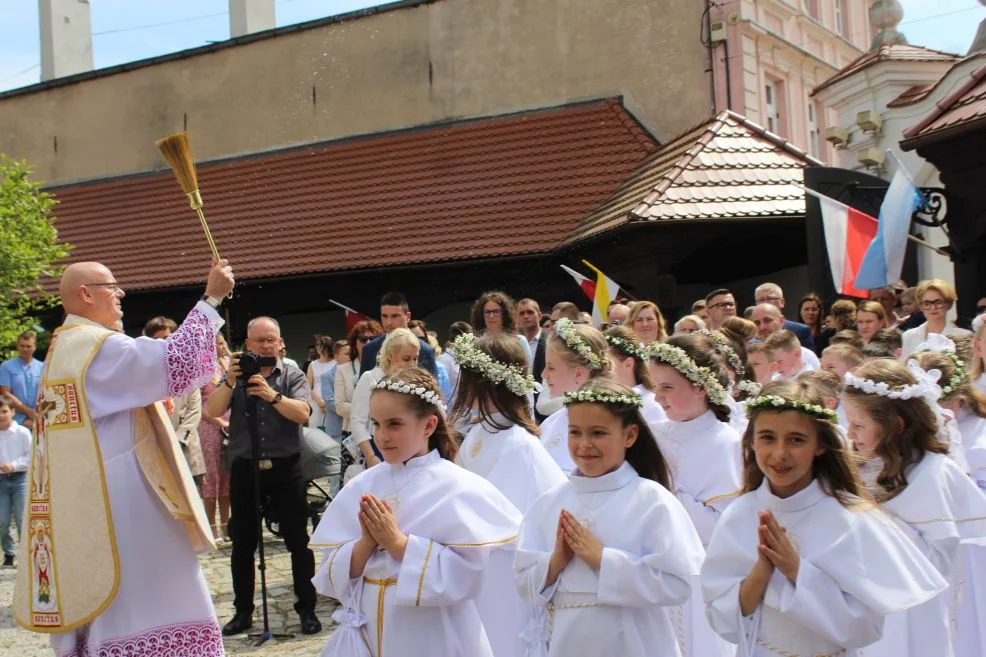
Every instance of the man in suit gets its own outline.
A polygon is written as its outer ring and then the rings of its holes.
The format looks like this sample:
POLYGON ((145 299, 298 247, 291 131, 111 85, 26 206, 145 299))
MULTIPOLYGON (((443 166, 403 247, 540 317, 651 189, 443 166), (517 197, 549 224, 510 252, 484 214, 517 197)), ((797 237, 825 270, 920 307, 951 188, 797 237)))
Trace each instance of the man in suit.
MULTIPOLYGON (((397 328, 407 328, 411 315, 405 295, 399 292, 387 292, 381 297, 380 308, 380 319, 385 335, 376 337, 363 347, 360 368, 361 374, 368 372, 376 366, 377 356, 387 334, 397 328)), ((420 349, 418 359, 418 365, 432 374, 437 379, 438 375, 434 350, 427 341, 419 338, 420 342, 420 349)))
MULTIPOLYGON (((532 356, 532 374, 535 381, 540 381, 545 365, 545 353, 548 335, 541 328, 540 324, 541 314, 538 303, 534 299, 524 298, 517 303, 517 322, 521 333, 528 342, 532 356)), ((546 417, 535 412, 535 420, 539 423, 546 417)))
MULTIPOLYGON (((769 282, 759 285, 755 290, 755 300, 757 305, 768 304, 775 306, 780 311, 782 318, 785 305, 783 292, 780 286, 775 283, 769 282)), ((785 319, 781 328, 794 332, 803 347, 813 352, 815 348, 811 328, 806 325, 785 319)))

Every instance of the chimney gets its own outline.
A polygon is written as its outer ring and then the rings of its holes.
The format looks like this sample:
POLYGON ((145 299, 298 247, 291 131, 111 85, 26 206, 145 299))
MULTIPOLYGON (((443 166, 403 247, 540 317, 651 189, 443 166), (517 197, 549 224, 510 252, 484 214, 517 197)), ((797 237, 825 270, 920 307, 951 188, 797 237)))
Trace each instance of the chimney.
POLYGON ((41 80, 45 81, 78 73, 93 70, 93 54, 89 0, 39 0, 40 35, 41 47, 41 80))
POLYGON ((275 12, 275 0, 229 0, 229 10, 230 36, 233 38, 269 29, 276 27, 275 12))

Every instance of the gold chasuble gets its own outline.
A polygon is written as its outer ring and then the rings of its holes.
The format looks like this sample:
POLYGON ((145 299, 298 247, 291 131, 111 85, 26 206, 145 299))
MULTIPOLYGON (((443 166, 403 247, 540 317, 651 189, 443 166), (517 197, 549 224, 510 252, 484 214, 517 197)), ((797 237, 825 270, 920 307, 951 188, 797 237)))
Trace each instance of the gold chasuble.
MULTIPOLYGON (((33 632, 64 633, 91 622, 111 604, 119 587, 120 567, 115 531, 99 442, 87 403, 85 387, 86 372, 111 330, 86 320, 62 326, 54 332, 40 382, 25 518, 22 524, 21 563, 17 573, 13 610, 18 624, 33 632)), ((184 524, 193 548, 198 551, 215 547, 204 510, 170 424, 159 402, 150 406, 133 409, 133 448, 144 476, 169 514, 184 524)))

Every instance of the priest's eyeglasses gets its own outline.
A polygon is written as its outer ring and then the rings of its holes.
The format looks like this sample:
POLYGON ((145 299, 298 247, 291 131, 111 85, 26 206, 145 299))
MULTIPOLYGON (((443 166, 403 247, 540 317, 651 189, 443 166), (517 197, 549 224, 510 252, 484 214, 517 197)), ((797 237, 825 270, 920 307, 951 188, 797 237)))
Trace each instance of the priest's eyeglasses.
POLYGON ((117 294, 123 292, 123 290, 116 281, 111 282, 92 282, 82 284, 85 286, 91 286, 106 287, 113 294, 117 294))

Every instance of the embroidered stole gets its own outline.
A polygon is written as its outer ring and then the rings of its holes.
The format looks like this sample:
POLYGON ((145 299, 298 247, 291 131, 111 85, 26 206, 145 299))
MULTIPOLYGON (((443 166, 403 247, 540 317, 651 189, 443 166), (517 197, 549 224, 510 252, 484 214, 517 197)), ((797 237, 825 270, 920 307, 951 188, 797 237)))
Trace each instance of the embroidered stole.
MULTIPOLYGON (((69 631, 91 622, 113 602, 119 583, 120 569, 115 534, 101 451, 86 399, 84 386, 87 369, 111 331, 98 325, 83 323, 63 326, 54 332, 40 382, 25 517, 22 528, 21 549, 12 610, 18 623, 27 630, 49 633, 69 631)), ((184 523, 194 549, 203 550, 215 545, 191 476, 159 402, 145 408, 133 409, 134 451, 143 474, 170 515, 184 523)))

